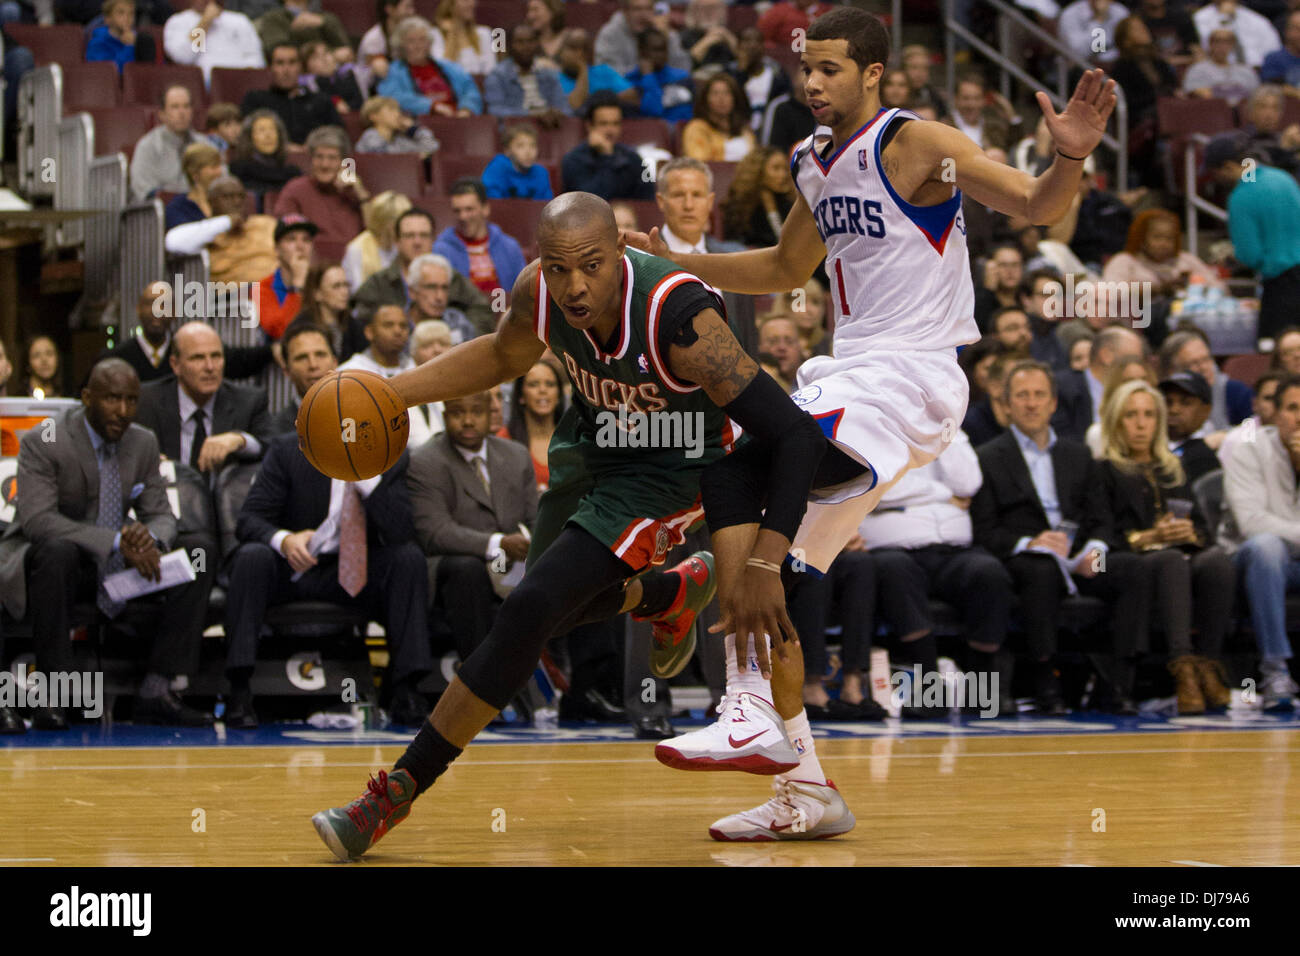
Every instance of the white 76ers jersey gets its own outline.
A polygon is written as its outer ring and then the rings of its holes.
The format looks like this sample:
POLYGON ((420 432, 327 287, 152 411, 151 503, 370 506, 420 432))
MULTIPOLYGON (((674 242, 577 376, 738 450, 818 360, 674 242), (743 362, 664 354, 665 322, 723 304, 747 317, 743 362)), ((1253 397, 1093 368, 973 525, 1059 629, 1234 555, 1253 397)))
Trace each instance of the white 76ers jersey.
POLYGON ((961 206, 962 193, 955 188, 951 198, 937 206, 914 206, 901 197, 887 179, 881 163, 880 136, 897 115, 918 119, 912 112, 883 108, 867 125, 824 160, 817 150, 826 146, 824 127, 797 146, 791 155, 791 171, 800 192, 811 210, 828 254, 826 269, 830 282, 834 354, 837 360, 871 350, 947 350, 979 340, 979 332, 973 317, 974 295, 961 206))

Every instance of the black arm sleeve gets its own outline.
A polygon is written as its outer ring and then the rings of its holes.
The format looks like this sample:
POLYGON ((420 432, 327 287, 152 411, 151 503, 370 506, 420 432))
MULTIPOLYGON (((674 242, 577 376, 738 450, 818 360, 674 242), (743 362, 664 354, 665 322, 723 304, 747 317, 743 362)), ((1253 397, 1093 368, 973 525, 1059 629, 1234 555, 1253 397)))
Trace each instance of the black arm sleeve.
POLYGON ((671 345, 689 347, 699 338, 690 321, 705 309, 714 309, 727 321, 726 311, 722 298, 702 282, 682 282, 668 294, 663 303, 660 315, 657 345, 662 356, 668 357, 671 345))

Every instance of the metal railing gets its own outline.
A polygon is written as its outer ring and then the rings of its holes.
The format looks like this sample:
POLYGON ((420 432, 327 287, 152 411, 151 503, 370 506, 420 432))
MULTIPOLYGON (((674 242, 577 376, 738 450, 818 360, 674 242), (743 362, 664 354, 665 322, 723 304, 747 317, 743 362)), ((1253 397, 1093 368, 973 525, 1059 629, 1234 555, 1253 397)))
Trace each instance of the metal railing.
POLYGON ((164 214, 162 202, 156 198, 145 202, 127 205, 120 211, 119 306, 119 319, 124 332, 134 321, 137 297, 148 283, 166 278, 164 264, 164 214))
MULTIPOLYGON (((58 125, 57 156, 54 201, 54 208, 60 210, 83 210, 88 208, 90 200, 89 183, 89 163, 94 153, 94 126, 91 116, 85 112, 63 117, 58 125)), ((54 243, 61 248, 81 246, 85 236, 85 220, 77 219, 62 223, 54 231, 54 243)))
POLYGON ((87 181, 89 193, 96 205, 106 211, 84 221, 85 244, 83 289, 84 313, 93 315, 112 324, 115 316, 106 310, 107 303, 118 291, 115 271, 119 260, 120 210, 127 202, 127 162, 124 154, 117 153, 111 156, 95 157, 88 165, 87 181))
POLYGON ((1210 137, 1196 132, 1188 137, 1184 150, 1184 165, 1185 179, 1184 183, 1185 209, 1184 219, 1187 231, 1187 243, 1186 248, 1199 255, 1199 225, 1197 212, 1203 212, 1220 221, 1226 222, 1228 218, 1226 210, 1202 198, 1197 191, 1197 163, 1196 158, 1197 146, 1208 143, 1210 137))
MULTIPOLYGON (((1003 94, 1009 97, 1012 78, 1035 92, 1043 86, 1040 82, 1007 56, 1011 40, 1011 24, 1017 25, 1037 41, 1057 53, 1056 90, 1045 90, 1056 111, 1064 108, 1072 92, 1068 87, 1069 66, 1074 66, 1086 70, 1092 68, 1092 64, 1074 52, 1019 11, 1002 0, 985 0, 999 15, 998 41, 1002 49, 996 49, 974 34, 955 19, 954 0, 943 0, 947 94, 951 103, 955 90, 955 66, 956 40, 960 38, 985 57, 996 64, 1000 72, 999 84, 1003 94)), ((1116 126, 1115 136, 1108 133, 1103 136, 1102 143, 1117 154, 1115 191, 1124 192, 1128 187, 1128 110, 1123 90, 1116 86, 1117 104, 1113 115, 1116 126)))
POLYGON ((18 157, 19 190, 29 197, 53 196, 56 188, 57 172, 58 129, 62 114, 62 73, 59 65, 52 64, 34 69, 21 78, 19 90, 19 133, 18 157))

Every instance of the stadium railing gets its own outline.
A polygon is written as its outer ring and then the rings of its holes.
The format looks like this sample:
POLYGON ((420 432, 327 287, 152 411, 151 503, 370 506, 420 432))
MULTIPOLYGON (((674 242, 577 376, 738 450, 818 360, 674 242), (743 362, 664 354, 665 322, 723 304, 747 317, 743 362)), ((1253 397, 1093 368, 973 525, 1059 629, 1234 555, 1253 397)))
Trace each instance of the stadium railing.
POLYGON ((83 301, 89 308, 89 314, 104 315, 106 305, 118 290, 114 274, 120 252, 119 243, 121 235, 120 210, 126 205, 128 168, 125 154, 117 154, 93 158, 88 164, 87 183, 90 201, 105 212, 84 221, 85 248, 84 252, 83 301))
MULTIPOLYGON (((89 114, 83 112, 61 118, 58 125, 57 154, 54 200, 54 208, 60 210, 85 210, 89 203, 89 164, 93 155, 94 124, 89 114)), ((80 247, 85 240, 85 219, 75 219, 61 223, 54 229, 53 242, 59 248, 80 247)))
POLYGON ((164 214, 161 200, 155 199, 146 202, 127 205, 120 211, 119 306, 119 319, 123 330, 133 326, 137 295, 151 282, 165 278, 164 257, 164 214))
POLYGON ((19 191, 30 197, 53 197, 56 187, 57 167, 53 176, 45 174, 47 160, 54 161, 57 155, 59 123, 62 115, 62 68, 55 63, 32 70, 21 78, 19 89, 18 106, 19 123, 18 158, 19 191))

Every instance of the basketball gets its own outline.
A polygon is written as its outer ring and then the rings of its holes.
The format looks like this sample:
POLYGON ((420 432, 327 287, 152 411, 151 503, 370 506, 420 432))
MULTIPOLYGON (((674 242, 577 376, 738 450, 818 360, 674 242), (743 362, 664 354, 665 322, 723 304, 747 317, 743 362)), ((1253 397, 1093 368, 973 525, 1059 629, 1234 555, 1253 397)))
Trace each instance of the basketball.
POLYGON ((310 388, 302 400, 296 420, 300 448, 312 466, 329 477, 346 481, 359 481, 381 474, 396 463, 408 441, 409 420, 405 405, 388 381, 377 374, 360 370, 343 370, 328 375, 310 388))

